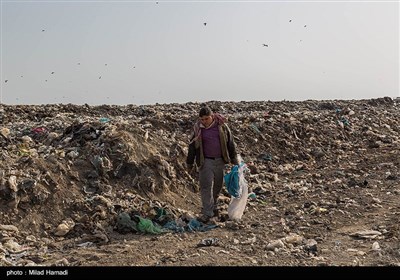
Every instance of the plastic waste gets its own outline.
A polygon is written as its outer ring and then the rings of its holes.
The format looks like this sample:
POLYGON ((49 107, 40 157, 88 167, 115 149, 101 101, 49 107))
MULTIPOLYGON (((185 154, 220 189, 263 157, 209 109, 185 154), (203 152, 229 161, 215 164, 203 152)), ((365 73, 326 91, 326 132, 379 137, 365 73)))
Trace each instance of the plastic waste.
POLYGON ((227 210, 228 211, 228 215, 231 220, 238 221, 241 219, 245 209, 247 203, 248 195, 248 185, 246 180, 244 176, 244 172, 247 171, 246 165, 243 161, 239 164, 238 173, 239 189, 241 189, 241 193, 240 197, 231 197, 231 200, 227 210))
POLYGON ((119 214, 117 218, 117 225, 116 223, 117 230, 118 232, 125 233, 133 231, 136 232, 138 231, 136 222, 132 220, 128 213, 124 212, 123 212, 119 214))
POLYGON ((154 225, 152 221, 148 219, 140 217, 141 216, 136 215, 136 216, 139 220, 139 223, 137 224, 137 228, 140 232, 147 233, 155 234, 159 234, 163 232, 163 229, 158 226, 154 225))
POLYGON ((229 173, 225 174, 224 177, 225 184, 227 188, 229 194, 234 197, 239 198, 241 198, 240 197, 242 193, 242 189, 240 188, 239 181, 239 174, 238 169, 239 171, 239 165, 234 165, 229 173))
POLYGON ((110 119, 105 117, 103 117, 98 120, 102 123, 105 123, 110 122, 110 119))
POLYGON ((197 245, 197 247, 215 246, 218 246, 219 240, 218 238, 208 238, 201 240, 197 245))
POLYGON ((256 199, 256 194, 253 192, 252 192, 248 194, 248 198, 253 200, 256 199))

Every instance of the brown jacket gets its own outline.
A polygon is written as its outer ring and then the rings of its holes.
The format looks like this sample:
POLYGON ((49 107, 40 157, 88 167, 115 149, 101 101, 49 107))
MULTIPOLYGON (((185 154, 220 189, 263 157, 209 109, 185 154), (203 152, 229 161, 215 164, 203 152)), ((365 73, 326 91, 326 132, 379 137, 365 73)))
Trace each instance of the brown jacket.
MULTIPOLYGON (((226 124, 218 125, 219 131, 220 141, 222 153, 222 157, 225 163, 238 164, 237 157, 236 145, 233 138, 232 134, 229 128, 226 124)), ((197 140, 189 144, 188 153, 187 157, 186 162, 188 166, 192 166, 196 160, 196 166, 201 167, 204 162, 204 158, 202 140, 200 136, 197 140)), ((194 134, 190 140, 191 140, 195 137, 194 134)))

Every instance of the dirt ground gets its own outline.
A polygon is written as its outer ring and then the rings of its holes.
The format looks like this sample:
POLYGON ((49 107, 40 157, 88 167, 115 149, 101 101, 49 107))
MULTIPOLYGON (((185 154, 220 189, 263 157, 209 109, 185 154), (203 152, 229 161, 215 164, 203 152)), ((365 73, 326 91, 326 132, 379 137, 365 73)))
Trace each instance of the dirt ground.
POLYGON ((113 106, 66 105, 22 106, 0 105, 0 144, 2 152, 0 158, 0 266, 266 266, 400 266, 400 102, 387 97, 372 100, 280 102, 208 102, 213 109, 227 116, 240 153, 248 167, 245 177, 253 196, 249 198, 241 221, 229 221, 226 210, 231 200, 225 189, 219 199, 220 214, 213 224, 215 228, 203 231, 190 231, 186 225, 200 212, 200 197, 195 174, 188 174, 184 168, 189 135, 199 108, 199 103, 113 106), (164 230, 157 234, 137 229, 139 217, 147 219, 164 230), (167 230, 163 225, 168 221, 179 221, 183 227, 167 230))

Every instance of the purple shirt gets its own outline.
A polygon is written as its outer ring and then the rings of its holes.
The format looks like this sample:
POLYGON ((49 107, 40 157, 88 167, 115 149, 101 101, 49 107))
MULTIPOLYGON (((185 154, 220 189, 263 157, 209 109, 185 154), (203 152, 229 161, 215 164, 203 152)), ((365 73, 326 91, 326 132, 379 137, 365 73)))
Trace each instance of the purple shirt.
POLYGON ((204 157, 212 157, 219 158, 222 156, 221 149, 219 133, 218 125, 216 125, 212 127, 207 129, 203 128, 201 132, 203 145, 203 151, 204 157))

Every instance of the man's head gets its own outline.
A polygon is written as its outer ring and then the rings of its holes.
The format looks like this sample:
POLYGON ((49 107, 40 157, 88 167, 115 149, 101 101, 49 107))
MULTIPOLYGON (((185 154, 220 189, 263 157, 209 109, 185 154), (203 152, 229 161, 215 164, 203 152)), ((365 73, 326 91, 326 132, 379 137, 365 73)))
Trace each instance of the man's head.
POLYGON ((210 126, 213 120, 212 115, 213 112, 212 111, 208 106, 205 106, 201 108, 199 112, 199 118, 202 124, 206 127, 210 126))

